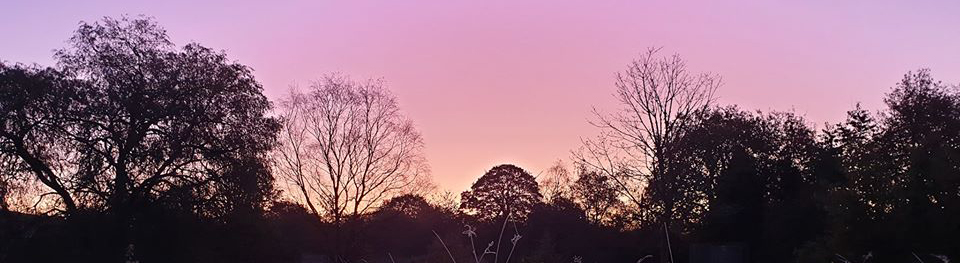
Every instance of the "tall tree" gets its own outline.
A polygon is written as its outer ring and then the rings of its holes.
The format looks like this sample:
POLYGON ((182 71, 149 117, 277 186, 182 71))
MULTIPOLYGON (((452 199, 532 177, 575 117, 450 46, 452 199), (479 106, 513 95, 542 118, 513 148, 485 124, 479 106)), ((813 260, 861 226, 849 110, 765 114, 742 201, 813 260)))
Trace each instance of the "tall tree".
POLYGON ((815 261, 829 260, 837 255, 854 256, 867 254, 872 251, 869 244, 876 240, 885 239, 879 232, 870 230, 876 226, 874 218, 878 218, 878 209, 869 206, 866 193, 881 190, 875 187, 883 184, 881 177, 875 175, 890 163, 876 161, 882 159, 876 154, 884 154, 876 140, 882 130, 876 117, 857 104, 855 109, 848 111, 845 121, 826 128, 820 140, 822 151, 818 158, 817 168, 820 196, 814 197, 821 199, 822 206, 828 219, 825 223, 822 240, 818 242, 811 242, 797 253, 800 258, 815 261))
POLYGON ((284 127, 281 133, 281 146, 277 154, 278 171, 290 182, 306 206, 322 220, 331 220, 337 224, 347 216, 355 216, 368 212, 386 199, 400 194, 411 193, 429 186, 428 175, 429 170, 422 153, 424 141, 412 122, 402 115, 395 97, 377 80, 358 82, 339 75, 327 75, 309 87, 307 92, 292 91, 282 106, 282 118, 284 127))
POLYGON ((130 228, 138 212, 148 204, 167 204, 182 201, 182 197, 190 197, 185 209, 203 216, 213 216, 223 213, 225 206, 216 199, 226 196, 249 196, 230 194, 234 190, 247 191, 249 187, 234 187, 252 181, 256 192, 270 186, 269 173, 259 172, 251 174, 244 171, 251 167, 265 167, 261 162, 274 144, 279 123, 265 114, 272 108, 248 67, 229 60, 226 55, 194 43, 179 47, 169 41, 165 31, 149 18, 104 19, 94 23, 82 23, 67 47, 55 52, 61 72, 69 78, 69 89, 58 83, 38 85, 29 80, 11 85, 13 96, 3 98, 26 103, 22 108, 10 108, 2 121, 17 125, 5 125, 3 139, 40 182, 59 196, 68 215, 81 208, 104 211, 113 216, 116 229, 118 250, 124 250, 130 240, 130 228), (237 179, 239 175, 258 177, 251 180, 237 179))
POLYGON ((881 138, 887 145, 883 148, 893 154, 889 162, 899 166, 898 174, 891 178, 883 178, 896 182, 893 197, 896 203, 892 207, 892 220, 909 225, 909 237, 903 240, 913 244, 909 248, 915 250, 940 250, 933 252, 958 251, 960 244, 947 242, 960 231, 960 86, 945 84, 934 79, 928 70, 923 70, 906 74, 903 79, 885 100, 890 110, 884 121, 886 129, 881 138))
POLYGON ((271 106, 247 66, 229 61, 226 55, 196 44, 178 47, 169 41, 165 31, 149 19, 105 19, 101 22, 82 25, 70 42, 72 47, 56 52, 61 66, 67 71, 80 77, 90 86, 82 92, 84 103, 76 111, 68 123, 74 125, 68 130, 74 146, 83 151, 78 159, 82 173, 79 188, 112 207, 120 207, 136 198, 157 194, 163 190, 186 186, 203 188, 220 179, 241 160, 262 157, 273 145, 279 125, 275 119, 264 116, 271 106))
POLYGON ((819 150, 813 132, 801 118, 789 113, 757 114, 742 111, 734 107, 711 109, 696 115, 677 148, 682 157, 674 168, 681 172, 676 181, 684 190, 678 192, 677 207, 681 209, 684 220, 674 224, 679 231, 691 233, 694 238, 709 242, 741 242, 750 246, 751 257, 766 261, 788 261, 794 250, 815 237, 821 228, 822 217, 819 203, 812 196, 817 185, 812 164, 819 150))
POLYGON ((675 148, 687 126, 692 115, 707 108, 714 99, 714 92, 721 84, 720 77, 706 73, 693 73, 688 71, 685 61, 678 55, 659 57, 659 48, 652 48, 628 65, 628 69, 616 75, 616 96, 622 108, 614 114, 602 114, 596 111, 597 119, 591 123, 603 130, 599 139, 585 141, 583 149, 575 154, 580 163, 609 176, 621 190, 622 194, 637 207, 642 207, 651 223, 666 222, 672 220, 680 220, 676 207, 677 191, 681 191, 671 166, 677 157, 675 148))
POLYGON ((844 232, 853 236, 871 237, 859 240, 838 236, 833 240, 846 249, 845 253, 863 253, 881 250, 877 255, 908 260, 913 252, 920 253, 946 254, 956 258, 959 245, 950 241, 957 233, 960 210, 960 175, 960 112, 960 96, 956 87, 934 80, 929 70, 907 73, 885 98, 888 109, 877 118, 858 110, 853 111, 845 124, 837 126, 833 132, 836 136, 835 146, 839 148, 844 174, 848 179, 843 187, 851 198, 843 200, 830 209, 847 208, 840 222, 859 226, 844 232))
POLYGON ((472 185, 471 189, 462 193, 460 209, 470 214, 476 214, 482 221, 499 220, 508 217, 512 220, 521 221, 525 220, 530 213, 536 206, 542 203, 542 197, 538 185, 533 176, 521 168, 510 164, 504 164, 491 168, 472 185))
POLYGON ((758 232, 765 183, 769 174, 761 174, 763 162, 760 158, 769 157, 771 136, 764 131, 762 119, 733 107, 727 107, 704 112, 691 119, 696 122, 689 126, 682 144, 677 150, 684 155, 683 166, 675 167, 685 176, 677 178, 677 184, 684 186, 684 190, 678 193, 676 203, 682 210, 684 220, 677 224, 678 228, 689 231, 696 228, 695 223, 702 224, 706 230, 699 233, 714 242, 746 241, 744 237, 753 236, 758 232))

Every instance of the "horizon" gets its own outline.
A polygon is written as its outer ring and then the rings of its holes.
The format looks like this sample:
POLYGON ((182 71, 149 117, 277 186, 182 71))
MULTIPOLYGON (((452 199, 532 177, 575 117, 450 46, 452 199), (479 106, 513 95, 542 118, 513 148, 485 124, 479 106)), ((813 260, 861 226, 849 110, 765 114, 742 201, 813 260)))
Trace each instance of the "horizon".
POLYGON ((80 21, 94 22, 105 16, 143 14, 156 20, 179 46, 193 41, 216 50, 225 50, 229 58, 252 67, 266 94, 274 103, 294 85, 305 86, 329 72, 341 72, 356 79, 383 78, 398 99, 401 109, 426 139, 425 154, 439 189, 460 193, 488 169, 502 163, 516 164, 536 176, 559 159, 569 162, 570 151, 580 146, 580 139, 594 136, 598 130, 587 123, 593 106, 608 112, 616 107, 614 75, 649 47, 662 47, 665 54, 681 54, 693 72, 711 72, 722 76, 724 84, 717 92, 719 105, 736 105, 747 111, 793 111, 821 129, 824 122, 836 123, 858 102, 870 111, 884 109, 882 97, 909 71, 930 67, 935 78, 954 84, 960 83, 960 50, 954 47, 960 40, 959 16, 950 16, 960 3, 945 1, 941 4, 887 3, 788 3, 781 5, 743 1, 697 5, 656 1, 648 4, 608 3, 556 3, 550 6, 534 3, 507 4, 443 3, 421 6, 394 3, 253 5, 246 3, 224 6, 208 2, 191 10, 177 8, 181 3, 140 3, 114 2, 50 4, 40 1, 15 3, 0 20, 0 28, 11 41, 0 42, 0 61, 53 66, 52 49, 62 48, 80 21))

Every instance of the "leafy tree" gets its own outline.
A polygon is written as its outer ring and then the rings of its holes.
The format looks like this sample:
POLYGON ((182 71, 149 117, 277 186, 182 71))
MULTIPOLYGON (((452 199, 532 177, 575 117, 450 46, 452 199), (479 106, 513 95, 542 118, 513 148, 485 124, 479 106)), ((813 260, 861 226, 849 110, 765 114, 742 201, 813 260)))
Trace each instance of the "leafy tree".
POLYGON ((810 261, 824 261, 834 259, 838 254, 850 256, 870 254, 869 243, 882 238, 877 232, 869 230, 876 226, 873 219, 878 215, 871 212, 862 193, 876 191, 876 172, 887 164, 882 162, 877 162, 878 154, 882 154, 875 139, 881 130, 876 118, 857 104, 855 108, 847 112, 847 119, 842 123, 826 128, 820 141, 821 149, 815 169, 818 174, 819 194, 813 198, 819 198, 826 218, 822 237, 812 240, 797 252, 799 258, 810 261))
POLYGON ((494 167, 488 171, 475 182, 468 191, 463 192, 461 196, 462 201, 460 209, 465 212, 477 215, 481 220, 486 221, 502 218, 509 215, 510 220, 523 221, 536 206, 542 203, 542 196, 535 180, 531 175, 521 168, 510 164, 503 164, 494 167))
POLYGON ((588 171, 581 169, 578 179, 574 182, 571 189, 573 200, 580 205, 585 212, 587 218, 591 223, 598 224, 609 224, 616 220, 614 213, 617 209, 622 209, 623 204, 619 197, 616 187, 610 178, 600 173, 593 171, 588 171))
POLYGON ((186 188, 199 193, 218 190, 212 182, 221 182, 242 165, 260 161, 273 144, 280 123, 264 115, 271 107, 248 67, 229 61, 225 55, 196 44, 190 44, 179 48, 169 41, 164 30, 148 19, 117 20, 106 18, 101 22, 82 25, 70 42, 72 47, 56 52, 61 65, 67 71, 82 77, 89 87, 82 92, 84 102, 72 116, 68 135, 73 138, 71 146, 81 149, 79 162, 81 173, 78 187, 84 198, 118 209, 147 196, 163 197, 162 192, 186 188))
POLYGON ((760 217, 757 213, 761 213, 764 196, 764 184, 767 180, 760 173, 762 163, 754 155, 761 156, 769 153, 769 138, 763 131, 763 124, 761 119, 732 107, 708 111, 696 116, 685 135, 682 146, 676 148, 686 157, 681 161, 689 166, 683 166, 686 176, 678 178, 677 183, 684 186, 685 191, 678 193, 677 204, 686 211, 684 223, 677 226, 690 232, 698 221, 707 229, 700 233, 715 241, 745 241, 732 239, 740 239, 751 233, 757 233, 760 217))
POLYGON ((812 242, 801 251, 800 256, 817 260, 822 260, 838 255, 850 258, 868 254, 878 259, 891 262, 911 261, 936 255, 957 258, 960 245, 952 241, 957 234, 960 209, 956 197, 960 190, 960 159, 957 154, 960 150, 960 95, 955 87, 934 80, 928 69, 906 74, 885 98, 887 109, 873 115, 858 106, 847 113, 847 120, 825 130, 824 143, 835 161, 835 175, 827 176, 824 207, 830 219, 827 231, 818 241, 812 242))
POLYGON ((60 199, 56 206, 68 215, 75 215, 79 210, 107 212, 111 217, 114 251, 124 251, 132 238, 131 226, 135 226, 139 214, 154 205, 176 208, 204 217, 218 217, 233 213, 237 208, 261 209, 269 195, 273 180, 264 163, 266 154, 273 146, 279 122, 265 115, 272 108, 248 67, 231 61, 223 54, 197 44, 178 46, 169 41, 165 31, 149 19, 105 18, 97 23, 82 23, 66 48, 55 52, 60 69, 5 74, 0 82, 4 84, 2 131, 3 154, 16 156, 25 173, 31 174, 60 199))
POLYGON ((702 242, 740 242, 750 245, 753 257, 769 261, 789 260, 794 250, 818 235, 822 229, 822 210, 817 198, 811 198, 818 186, 814 165, 820 149, 815 139, 815 133, 798 117, 789 113, 757 114, 742 111, 733 106, 708 110, 696 115, 677 148, 683 158, 674 166, 683 176, 677 177, 677 183, 686 189, 678 194, 677 204, 684 212, 685 221, 675 225, 702 242))
POLYGON ((436 240, 434 236, 430 234, 433 230, 439 233, 460 233, 462 225, 453 218, 453 214, 443 210, 428 203, 421 195, 405 194, 386 201, 379 209, 368 216, 364 226, 366 232, 363 245, 370 254, 379 254, 385 251, 389 251, 390 255, 400 261, 429 253, 428 248, 430 244, 436 240))
POLYGON ((407 194, 398 196, 386 201, 379 209, 381 211, 387 211, 396 212, 407 216, 414 217, 422 213, 428 212, 434 209, 432 205, 425 200, 422 196, 410 194, 407 194))
POLYGON ((826 206, 834 218, 825 246, 838 248, 840 253, 851 255, 874 253, 879 257, 911 261, 912 253, 927 254, 944 254, 955 258, 958 245, 951 241, 959 228, 960 202, 956 194, 960 191, 960 154, 960 96, 956 88, 934 80, 928 69, 906 74, 886 98, 887 110, 876 117, 858 108, 848 113, 848 120, 830 130, 832 146, 836 148, 838 157, 842 164, 842 175, 845 180, 835 188, 832 202, 826 206))
POLYGON ((894 173, 881 173, 881 180, 895 182, 888 197, 893 202, 884 205, 891 225, 907 226, 897 235, 903 243, 903 248, 913 251, 925 251, 942 253, 960 250, 960 244, 951 241, 960 232, 960 94, 957 86, 950 86, 934 80, 928 69, 908 74, 885 99, 889 112, 884 119, 885 130, 880 138, 890 158, 883 161, 897 166, 894 173))
POLYGON ((56 160, 65 155, 64 151, 68 150, 64 124, 73 117, 68 113, 76 110, 79 106, 83 83, 56 69, 28 67, 20 65, 7 65, 0 62, 0 121, 0 153, 3 159, 5 193, 13 192, 14 181, 28 181, 39 182, 47 186, 59 200, 40 204, 48 204, 46 210, 56 210, 74 213, 78 206, 70 181, 71 175, 58 172, 60 163, 56 160))

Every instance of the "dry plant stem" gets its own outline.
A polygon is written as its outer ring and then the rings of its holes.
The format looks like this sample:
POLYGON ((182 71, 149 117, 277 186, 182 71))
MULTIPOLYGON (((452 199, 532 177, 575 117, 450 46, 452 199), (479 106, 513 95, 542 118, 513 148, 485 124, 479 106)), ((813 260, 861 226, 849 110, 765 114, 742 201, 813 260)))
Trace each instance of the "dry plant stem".
POLYGON ((456 263, 456 261, 454 257, 451 252, 442 239, 434 230, 431 230, 441 243, 451 259, 453 263, 456 263))
POLYGON ((494 263, 497 263, 501 246, 500 246, 502 242, 502 238, 505 228, 507 222, 510 218, 510 212, 508 212, 507 215, 504 220, 502 226, 497 242, 496 252, 494 253, 495 257, 494 263))
MULTIPOLYGON (((516 242, 512 241, 512 246, 507 258, 505 262, 508 263, 509 263, 516 246, 516 242)), ((516 222, 514 222, 515 235, 519 235, 519 232, 516 226, 516 222)))
POLYGON ((469 237, 471 242, 471 252, 472 252, 476 263, 480 263, 480 259, 476 254, 476 250, 475 245, 474 238, 471 234, 469 237))
POLYGON ((506 263, 510 262, 510 258, 511 258, 516 246, 515 243, 511 248, 510 253, 509 253, 507 258, 505 262, 506 263))
POLYGON ((670 262, 673 263, 674 263, 674 260, 672 251, 672 247, 670 241, 669 235, 666 222, 663 223, 664 227, 664 230, 666 239, 668 246, 668 250, 670 258, 670 262))
POLYGON ((476 254, 476 250, 474 238, 475 233, 470 225, 466 225, 467 229, 468 230, 463 233, 467 235, 470 240, 471 244, 471 252, 473 255, 475 262, 475 263, 479 263, 481 258, 482 258, 482 254, 479 258, 476 254))
MULTIPOLYGON (((479 263, 483 262, 482 259, 486 256, 484 255, 488 254, 487 252, 491 246, 492 245, 488 245, 485 249, 480 256, 479 260, 476 262, 479 263)), ((489 243, 492 244, 492 243, 493 242, 489 243)))

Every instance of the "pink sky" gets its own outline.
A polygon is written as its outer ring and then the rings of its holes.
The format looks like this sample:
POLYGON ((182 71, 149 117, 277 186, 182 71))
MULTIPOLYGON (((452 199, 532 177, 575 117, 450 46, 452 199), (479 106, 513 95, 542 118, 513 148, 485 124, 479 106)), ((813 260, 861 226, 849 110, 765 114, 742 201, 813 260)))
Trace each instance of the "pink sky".
POLYGON ((694 70, 722 74, 725 84, 718 92, 722 104, 737 104, 746 109, 791 110, 806 116, 811 123, 836 122, 858 101, 870 109, 881 109, 883 95, 907 70, 930 67, 936 78, 953 83, 960 83, 960 1, 637 1, 422 1, 341 1, 271 1, 267 3, 176 1, 11 1, 0 4, 0 60, 52 65, 51 50, 62 47, 80 20, 93 21, 100 17, 139 13, 155 17, 178 44, 194 41, 225 51, 234 59, 252 67, 272 100, 281 97, 292 84, 305 85, 324 73, 339 71, 357 78, 383 77, 397 96, 406 115, 413 119, 425 138, 434 181, 443 189, 460 192, 494 164, 514 163, 537 175, 558 159, 567 160, 570 150, 578 147, 580 138, 593 136, 597 131, 587 123, 592 105, 602 109, 615 109, 613 75, 649 46, 663 46, 665 52, 682 54, 694 70))

